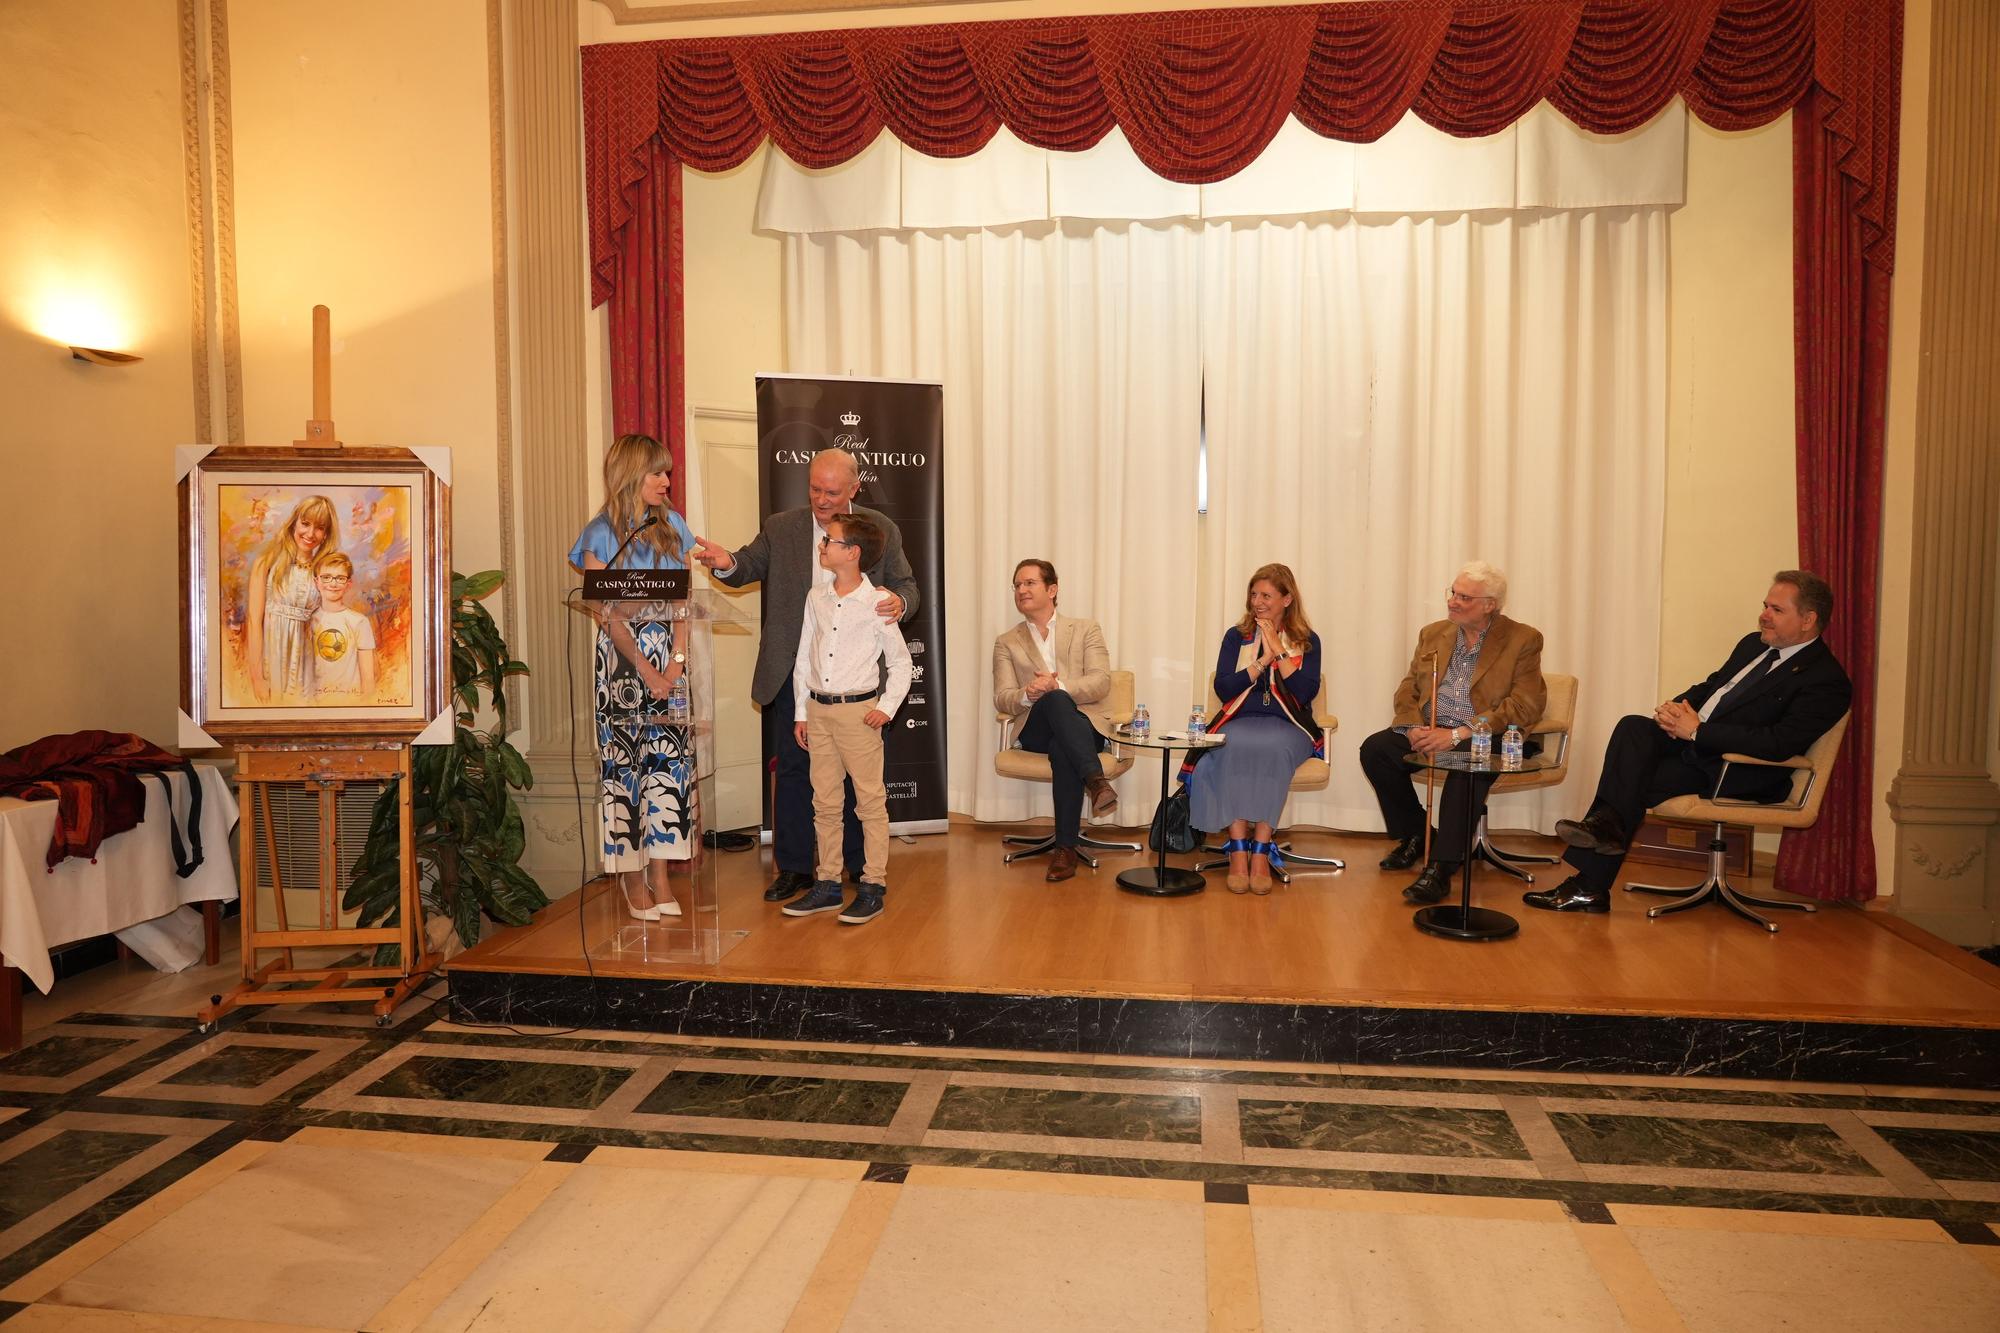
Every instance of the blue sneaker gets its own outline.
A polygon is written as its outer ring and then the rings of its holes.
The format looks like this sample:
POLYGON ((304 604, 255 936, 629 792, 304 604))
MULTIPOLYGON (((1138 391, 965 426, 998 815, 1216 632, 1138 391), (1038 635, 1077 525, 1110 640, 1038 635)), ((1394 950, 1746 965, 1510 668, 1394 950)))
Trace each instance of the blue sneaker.
POLYGON ((843 925, 862 925, 874 919, 883 911, 885 886, 863 882, 852 905, 842 912, 838 919, 843 925))
POLYGON ((843 901, 843 888, 838 881, 821 880, 815 882, 807 895, 781 908, 783 914, 796 917, 812 915, 841 908, 843 901))

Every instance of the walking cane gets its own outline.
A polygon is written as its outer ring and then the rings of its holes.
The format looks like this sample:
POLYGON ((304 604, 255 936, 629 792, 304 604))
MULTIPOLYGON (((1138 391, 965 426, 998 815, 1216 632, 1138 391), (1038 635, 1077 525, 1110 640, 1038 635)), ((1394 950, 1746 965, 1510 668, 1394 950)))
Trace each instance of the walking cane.
MULTIPOLYGON (((1424 829, 1424 863, 1427 867, 1430 863, 1432 832, 1432 817, 1436 776, 1436 768, 1427 766, 1424 829)), ((1435 730, 1437 701, 1439 683, 1436 652, 1425 654, 1431 665, 1431 684, 1428 728, 1435 730)))

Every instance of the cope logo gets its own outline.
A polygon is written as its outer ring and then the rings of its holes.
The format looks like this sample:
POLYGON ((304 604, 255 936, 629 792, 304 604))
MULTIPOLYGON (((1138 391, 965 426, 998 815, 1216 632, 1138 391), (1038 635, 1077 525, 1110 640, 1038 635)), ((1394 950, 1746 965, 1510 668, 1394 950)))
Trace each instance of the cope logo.
POLYGON ((913 717, 905 720, 906 729, 916 729, 922 727, 927 727, 928 724, 926 720, 913 717))

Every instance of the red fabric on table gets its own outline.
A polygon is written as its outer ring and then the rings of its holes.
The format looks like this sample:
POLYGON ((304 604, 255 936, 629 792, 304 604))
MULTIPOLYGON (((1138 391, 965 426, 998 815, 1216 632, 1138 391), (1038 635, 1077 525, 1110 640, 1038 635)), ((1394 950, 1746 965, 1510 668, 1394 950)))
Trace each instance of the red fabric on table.
POLYGON ((136 827, 143 819, 146 798, 138 774, 179 769, 186 761, 134 734, 90 730, 48 736, 0 755, 0 795, 29 800, 57 800, 58 815, 45 862, 51 868, 70 856, 93 858, 104 839, 136 827))

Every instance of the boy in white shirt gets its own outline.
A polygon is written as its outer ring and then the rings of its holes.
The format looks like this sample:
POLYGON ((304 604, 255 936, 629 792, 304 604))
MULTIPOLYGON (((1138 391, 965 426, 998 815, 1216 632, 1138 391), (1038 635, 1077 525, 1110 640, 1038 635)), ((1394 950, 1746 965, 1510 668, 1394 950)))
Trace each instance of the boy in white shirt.
POLYGON ((317 705, 348 705, 372 702, 375 690, 375 638, 368 616, 345 605, 354 572, 350 557, 336 551, 322 556, 313 567, 320 605, 311 618, 309 634, 312 701, 317 705))
POLYGON ((876 613, 881 593, 861 572, 880 558, 887 535, 868 515, 846 514, 825 522, 818 563, 833 573, 832 585, 818 584, 807 596, 794 672, 795 725, 798 743, 808 751, 819 855, 816 881, 807 894, 782 908, 785 915, 803 916, 842 908, 841 828, 846 783, 851 781, 863 834, 864 864, 856 899, 838 917, 842 924, 863 925, 882 912, 890 829, 883 778, 883 729, 906 697, 912 680, 912 660, 897 624, 876 613))

